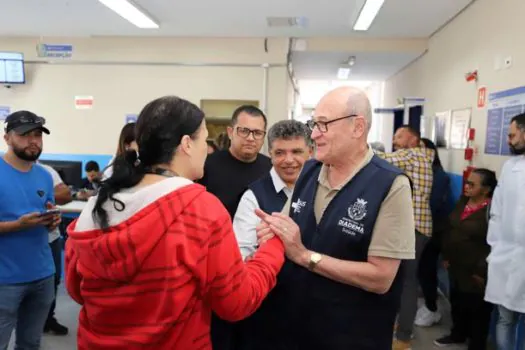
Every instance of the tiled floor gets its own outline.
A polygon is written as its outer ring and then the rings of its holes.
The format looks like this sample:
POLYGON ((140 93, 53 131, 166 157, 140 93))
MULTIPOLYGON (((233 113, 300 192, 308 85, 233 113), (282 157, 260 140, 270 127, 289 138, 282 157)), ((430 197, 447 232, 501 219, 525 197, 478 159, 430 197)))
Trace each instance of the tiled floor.
MULTIPOLYGON (((63 324, 70 328, 70 335, 63 337, 45 335, 43 339, 42 350, 72 350, 76 349, 76 330, 78 322, 78 318, 79 306, 61 289, 59 292, 59 297, 57 311, 57 319, 63 324)), ((446 316, 441 324, 438 326, 426 329, 418 328, 415 329, 415 338, 412 350, 421 350, 434 349, 433 340, 447 333, 450 323, 450 317, 446 316)), ((447 305, 443 301, 442 309, 448 309, 447 305)), ((463 347, 450 348, 451 350, 464 349, 463 347)), ((9 349, 13 349, 12 344, 9 349)))

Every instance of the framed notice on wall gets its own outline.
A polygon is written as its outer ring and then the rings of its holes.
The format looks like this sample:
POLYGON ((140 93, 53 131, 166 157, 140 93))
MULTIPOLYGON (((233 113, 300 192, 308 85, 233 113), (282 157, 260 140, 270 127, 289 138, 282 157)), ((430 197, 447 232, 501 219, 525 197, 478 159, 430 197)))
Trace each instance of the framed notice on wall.
POLYGON ((450 148, 450 132, 451 114, 451 110, 447 111, 436 113, 434 120, 433 134, 433 138, 435 141, 436 147, 441 148, 450 148))
POLYGON ((450 137, 450 148, 455 149, 463 149, 467 148, 468 142, 468 130, 470 127, 471 115, 471 111, 470 107, 465 109, 453 110, 451 118, 450 137))

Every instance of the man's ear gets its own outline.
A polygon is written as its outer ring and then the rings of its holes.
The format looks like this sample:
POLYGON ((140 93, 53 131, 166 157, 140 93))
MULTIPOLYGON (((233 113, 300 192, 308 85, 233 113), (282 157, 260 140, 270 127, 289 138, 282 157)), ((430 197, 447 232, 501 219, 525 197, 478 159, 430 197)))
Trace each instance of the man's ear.
POLYGON ((227 133, 230 140, 232 140, 234 129, 232 126, 228 126, 227 129, 227 133))
POLYGON ((410 143, 410 147, 418 147, 419 145, 419 138, 417 136, 413 135, 411 135, 410 143))

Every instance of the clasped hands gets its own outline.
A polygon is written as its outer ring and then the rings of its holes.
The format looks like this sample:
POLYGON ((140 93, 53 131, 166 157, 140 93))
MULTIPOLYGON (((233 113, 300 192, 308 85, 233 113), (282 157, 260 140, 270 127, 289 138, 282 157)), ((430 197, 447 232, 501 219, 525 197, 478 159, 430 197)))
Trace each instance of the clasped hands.
POLYGON ((309 252, 302 243, 301 238, 300 228, 289 216, 278 213, 273 213, 270 215, 259 209, 255 209, 255 214, 261 219, 261 223, 257 226, 256 231, 259 245, 263 244, 268 240, 275 236, 279 237, 283 243, 286 255, 289 259, 296 263, 309 252))

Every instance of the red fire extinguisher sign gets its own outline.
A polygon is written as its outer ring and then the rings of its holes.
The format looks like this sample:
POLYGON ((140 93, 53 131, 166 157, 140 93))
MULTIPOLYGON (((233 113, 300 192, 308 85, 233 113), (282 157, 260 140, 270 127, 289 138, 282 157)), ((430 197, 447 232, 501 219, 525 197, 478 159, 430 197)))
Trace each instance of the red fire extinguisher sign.
POLYGON ((487 91, 486 87, 481 87, 478 90, 477 108, 484 108, 486 104, 486 95, 487 91))

